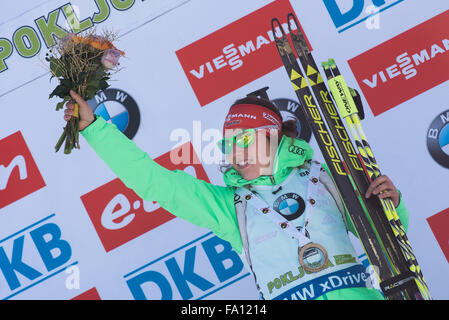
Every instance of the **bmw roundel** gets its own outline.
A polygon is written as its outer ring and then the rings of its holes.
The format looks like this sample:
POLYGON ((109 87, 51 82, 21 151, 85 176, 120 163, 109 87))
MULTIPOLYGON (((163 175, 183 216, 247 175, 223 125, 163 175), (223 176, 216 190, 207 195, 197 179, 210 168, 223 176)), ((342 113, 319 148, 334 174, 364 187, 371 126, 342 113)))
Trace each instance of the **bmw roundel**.
POLYGON ((427 135, 427 147, 432 158, 438 163, 442 166, 449 169, 449 110, 446 110, 438 115, 432 122, 428 130, 427 135))
POLYGON ((286 219, 290 221, 295 219, 301 216, 305 209, 305 203, 302 197, 295 193, 287 193, 282 195, 275 200, 272 207, 286 219))
POLYGON ((120 89, 112 88, 107 88, 106 90, 98 92, 91 100, 87 101, 90 106, 96 115, 99 115, 109 123, 115 124, 119 130, 125 134, 131 140, 136 134, 140 124, 140 112, 136 102, 128 93, 120 89))
POLYGON ((312 134, 305 115, 303 109, 299 103, 293 100, 282 98, 272 100, 272 101, 280 111, 283 121, 294 120, 296 121, 297 129, 298 133, 297 138, 301 138, 307 142, 310 142, 311 136, 312 134))

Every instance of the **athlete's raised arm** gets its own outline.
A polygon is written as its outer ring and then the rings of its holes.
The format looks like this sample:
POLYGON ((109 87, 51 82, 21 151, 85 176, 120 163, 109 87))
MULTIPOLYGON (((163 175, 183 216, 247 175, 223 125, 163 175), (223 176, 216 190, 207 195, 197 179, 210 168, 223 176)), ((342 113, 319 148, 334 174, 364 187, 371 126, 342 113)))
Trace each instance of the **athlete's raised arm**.
MULTIPOLYGON (((241 253, 241 240, 235 213, 233 188, 214 185, 198 179, 181 170, 169 170, 156 163, 148 154, 140 149, 134 142, 129 139, 112 124, 107 123, 103 118, 94 115, 89 105, 78 95, 72 91, 70 96, 79 104, 80 126, 80 132, 98 155, 126 186, 132 189, 143 199, 149 201, 156 201, 167 211, 196 225, 209 229, 221 238, 230 242, 234 249, 241 253)), ((64 119, 68 121, 73 114, 74 104, 70 102, 66 106, 64 119)))

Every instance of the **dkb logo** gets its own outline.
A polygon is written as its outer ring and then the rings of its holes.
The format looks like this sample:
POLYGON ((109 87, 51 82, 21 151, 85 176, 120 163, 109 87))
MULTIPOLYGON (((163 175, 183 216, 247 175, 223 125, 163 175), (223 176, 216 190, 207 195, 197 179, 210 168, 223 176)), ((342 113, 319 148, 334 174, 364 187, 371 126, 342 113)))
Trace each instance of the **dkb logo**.
POLYGON ((405 0, 332 0, 323 0, 324 3, 333 21, 333 22, 339 33, 343 32, 361 23, 376 14, 390 8, 399 3, 405 0), (375 8, 373 13, 368 6, 374 6, 375 8))
POLYGON ((133 296, 137 300, 170 300, 187 299, 201 300, 250 275, 246 270, 238 254, 234 251, 229 243, 212 234, 208 233, 153 261, 125 275, 126 282, 133 296))
POLYGON ((77 264, 77 262, 70 262, 72 255, 71 245, 65 240, 61 230, 54 220, 55 214, 52 214, 47 217, 28 226, 0 240, 0 294, 5 300, 13 297, 59 274, 71 265, 77 264))

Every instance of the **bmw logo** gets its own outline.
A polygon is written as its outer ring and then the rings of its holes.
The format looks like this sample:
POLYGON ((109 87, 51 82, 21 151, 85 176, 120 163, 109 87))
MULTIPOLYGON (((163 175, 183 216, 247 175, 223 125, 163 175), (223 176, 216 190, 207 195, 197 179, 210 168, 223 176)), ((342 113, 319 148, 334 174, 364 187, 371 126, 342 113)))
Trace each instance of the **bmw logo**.
POLYGON ((449 169, 449 109, 440 114, 434 119, 429 128, 427 134, 427 147, 432 158, 438 163, 442 166, 449 169))
POLYGON ((302 197, 295 193, 287 193, 282 195, 275 200, 272 207, 286 219, 290 221, 296 219, 302 215, 305 210, 305 203, 302 197))
POLYGON ((297 127, 298 133, 297 137, 306 141, 310 143, 311 135, 311 131, 306 119, 303 109, 299 103, 293 100, 282 98, 278 99, 271 100, 276 106, 279 110, 282 116, 282 120, 285 121, 292 120, 296 120, 297 127))
POLYGON ((99 115, 107 121, 107 122, 115 124, 119 130, 125 134, 131 140, 136 134, 140 124, 140 112, 136 102, 128 93, 120 89, 113 88, 109 88, 99 92, 91 100, 87 101, 90 106, 96 115, 99 115))

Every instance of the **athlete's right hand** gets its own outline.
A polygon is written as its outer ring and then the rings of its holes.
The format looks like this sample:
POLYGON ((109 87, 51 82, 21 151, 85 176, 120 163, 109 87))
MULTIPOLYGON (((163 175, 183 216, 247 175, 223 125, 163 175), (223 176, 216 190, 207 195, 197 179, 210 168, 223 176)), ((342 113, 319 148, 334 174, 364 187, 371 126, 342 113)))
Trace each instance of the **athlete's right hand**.
MULTIPOLYGON (((92 123, 95 119, 95 117, 92 110, 86 101, 82 98, 77 93, 70 89, 70 94, 73 100, 78 104, 79 108, 79 115, 80 119, 79 126, 79 131, 83 130, 92 123)), ((64 111, 64 120, 68 121, 74 113, 75 105, 73 102, 69 101, 66 105, 66 109, 64 111)))

